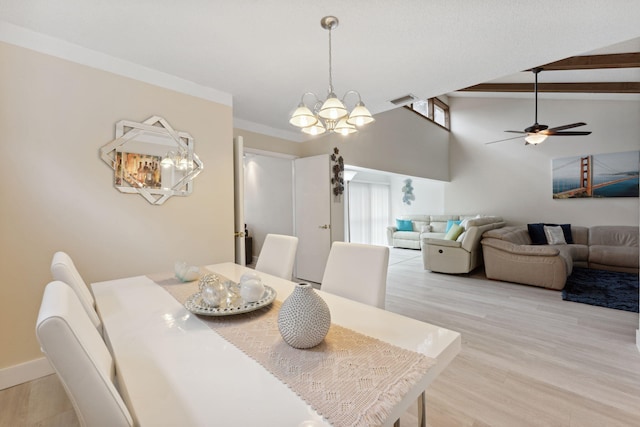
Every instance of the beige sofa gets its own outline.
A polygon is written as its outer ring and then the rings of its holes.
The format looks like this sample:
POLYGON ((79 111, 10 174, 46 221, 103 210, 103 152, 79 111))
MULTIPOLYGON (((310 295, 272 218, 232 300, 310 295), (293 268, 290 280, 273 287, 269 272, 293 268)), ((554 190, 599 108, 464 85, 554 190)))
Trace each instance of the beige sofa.
POLYGON ((564 288, 567 276, 571 274, 574 266, 639 273, 639 253, 638 248, 639 226, 595 226, 591 227, 571 226, 572 244, 548 245, 533 245, 526 225, 506 227, 485 232, 481 241, 487 278, 560 290, 564 288))
POLYGON ((501 217, 490 216, 470 219, 463 222, 464 232, 455 241, 423 236, 422 241, 422 248, 423 264, 425 269, 435 272, 455 274, 469 273, 482 264, 482 251, 480 243, 483 233, 490 230, 503 227, 505 223, 501 217))
POLYGON ((412 231, 398 231, 397 226, 391 226, 387 227, 387 235, 388 245, 394 247, 414 249, 421 249, 421 238, 444 238, 446 229, 447 221, 454 220, 454 221, 475 218, 477 215, 405 215, 398 217, 398 219, 411 220, 413 229, 412 231))

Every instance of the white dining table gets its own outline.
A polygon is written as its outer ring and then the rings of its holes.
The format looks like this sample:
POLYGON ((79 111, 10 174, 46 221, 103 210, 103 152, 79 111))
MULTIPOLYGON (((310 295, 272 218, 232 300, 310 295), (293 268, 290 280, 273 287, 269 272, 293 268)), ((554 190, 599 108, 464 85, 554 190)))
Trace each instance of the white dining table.
MULTIPOLYGON (((285 384, 240 350, 219 335, 197 316, 189 311, 162 287, 145 275, 91 284, 97 310, 102 320, 105 339, 114 357, 119 388, 137 424, 144 427, 173 426, 258 426, 299 427, 326 426, 331 425, 285 384)), ((384 425, 391 426, 460 352, 461 338, 457 332, 317 290, 329 306, 333 323, 402 348, 423 354, 436 360, 436 364, 424 374, 393 408, 384 425)), ((237 282, 243 273, 254 270, 230 262, 205 266, 207 270, 237 282)), ((295 283, 257 271, 264 283, 276 290, 278 300, 283 301, 293 290, 295 283)))

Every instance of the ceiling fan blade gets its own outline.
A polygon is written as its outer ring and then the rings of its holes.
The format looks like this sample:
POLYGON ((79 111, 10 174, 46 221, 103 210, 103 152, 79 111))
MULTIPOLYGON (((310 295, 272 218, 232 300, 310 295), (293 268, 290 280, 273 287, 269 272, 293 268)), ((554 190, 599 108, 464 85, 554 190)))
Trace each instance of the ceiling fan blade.
POLYGON ((575 136, 588 135, 592 133, 591 131, 568 131, 564 132, 553 132, 548 135, 550 136, 575 136))
POLYGON ((527 134, 527 132, 523 131, 516 131, 512 130, 508 130, 504 132, 514 133, 523 134, 527 134))
MULTIPOLYGON (((512 140, 520 138, 522 138, 522 136, 514 136, 516 137, 512 137, 504 139, 493 141, 485 143, 485 145, 488 145, 496 143, 501 142, 512 140)), ((515 132, 517 131, 513 131, 511 132, 515 132)))
POLYGON ((547 130, 546 132, 553 132, 568 129, 586 125, 586 123, 582 122, 578 122, 576 123, 570 124, 556 127, 548 129, 547 130))

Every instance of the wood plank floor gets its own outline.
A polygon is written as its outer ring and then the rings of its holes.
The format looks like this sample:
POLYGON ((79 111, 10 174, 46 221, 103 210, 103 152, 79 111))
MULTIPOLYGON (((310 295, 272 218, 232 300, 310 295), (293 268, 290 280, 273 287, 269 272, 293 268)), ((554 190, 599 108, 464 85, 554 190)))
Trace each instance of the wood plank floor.
MULTIPOLYGON (((635 344, 635 332, 638 327, 638 314, 562 301, 560 292, 525 286, 486 280, 481 269, 470 275, 446 275, 424 271, 420 251, 393 249, 391 253, 387 289, 387 310, 462 332, 462 352, 427 391, 427 417, 429 427, 509 427, 546 426, 591 427, 640 426, 640 355, 635 344)), ((49 376, 0 392, 0 426, 78 426, 77 420, 56 376, 49 376)), ((402 427, 415 425, 415 406, 402 419, 402 427)))

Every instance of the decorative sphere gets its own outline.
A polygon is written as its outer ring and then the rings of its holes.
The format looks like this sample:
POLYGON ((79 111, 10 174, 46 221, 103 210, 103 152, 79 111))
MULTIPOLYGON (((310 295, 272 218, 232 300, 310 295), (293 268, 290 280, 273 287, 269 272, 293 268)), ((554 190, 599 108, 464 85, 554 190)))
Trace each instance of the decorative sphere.
POLYGON ((249 302, 254 302, 260 300, 263 294, 264 294, 265 288, 261 281, 262 280, 251 279, 249 280, 241 281, 240 288, 240 295, 244 301, 249 302))

